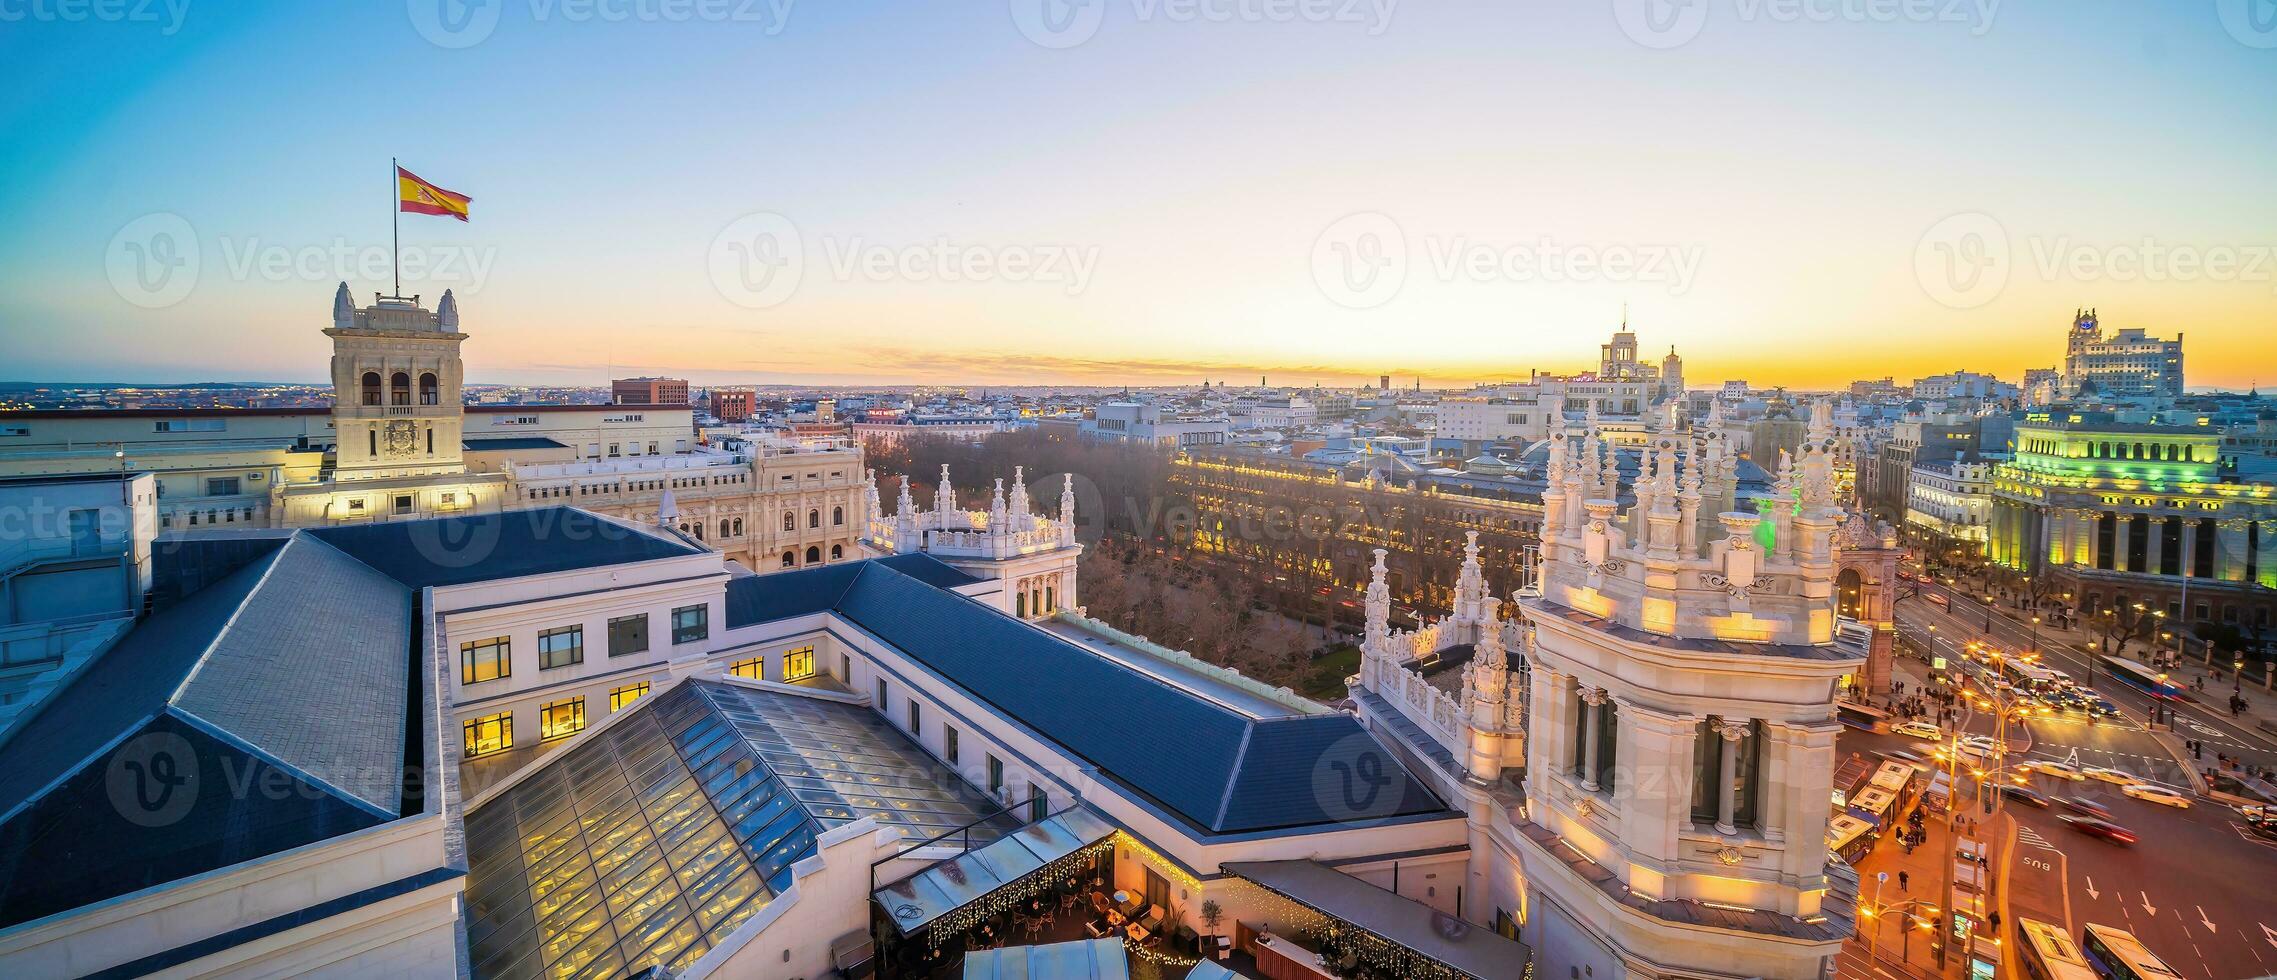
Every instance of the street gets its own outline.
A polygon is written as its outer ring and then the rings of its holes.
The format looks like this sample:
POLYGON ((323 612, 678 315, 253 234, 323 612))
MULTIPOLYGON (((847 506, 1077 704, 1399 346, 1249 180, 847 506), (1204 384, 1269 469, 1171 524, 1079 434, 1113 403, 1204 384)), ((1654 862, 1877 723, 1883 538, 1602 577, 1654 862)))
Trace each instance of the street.
MULTIPOLYGON (((2075 938, 2092 922, 2133 932, 2184 978, 2226 980, 2277 974, 2277 908, 2270 903, 2277 874, 2277 842, 2254 836, 2231 807, 2198 795, 2186 810, 2126 797, 2114 784, 2032 775, 2027 785, 2050 797, 2078 797, 2102 806, 2141 840, 2125 847, 2077 832, 2059 818, 2063 808, 2041 809, 2011 801, 2002 807, 2000 820, 1987 822, 1996 871, 1996 899, 2010 937, 2019 916, 2054 922, 2075 938)), ((2119 707, 2122 716, 2091 723, 2078 713, 2039 717, 2009 727, 2009 763, 2043 758, 2117 769, 2188 791, 2194 785, 2179 754, 2183 737, 2205 742, 2203 767, 2212 767, 2217 751, 2256 765, 2277 765, 2277 738, 2232 720, 2217 705, 2184 704, 2174 712, 2174 733, 2154 732, 2145 726, 2151 699, 2096 669, 2094 689, 2119 707)), ((1984 605, 1960 593, 1947 592, 1949 611, 1916 597, 1897 603, 1898 629, 1956 665, 1966 644, 1987 638, 1984 605)), ((1858 863, 1870 881, 1872 869, 1911 867, 1914 889, 1935 889, 1940 860, 1906 856, 1887 839, 1858 863)), ((2094 656, 2043 630, 2037 640, 2045 662, 2087 685, 2094 656)), ((1839 742, 1843 753, 1927 748, 1920 740, 1847 729, 1839 742)), ((1996 611, 1989 640, 2018 653, 2035 646, 2031 626, 1996 611)), ((1994 720, 1965 709, 1954 729, 1973 734, 1994 734, 1994 720)), ((1927 667, 1907 659, 1899 670, 1911 694, 1927 667)), ((1845 963, 1847 974, 1868 975, 1872 964, 1845 963)), ((2017 970, 2011 937, 2009 971, 2017 970)))

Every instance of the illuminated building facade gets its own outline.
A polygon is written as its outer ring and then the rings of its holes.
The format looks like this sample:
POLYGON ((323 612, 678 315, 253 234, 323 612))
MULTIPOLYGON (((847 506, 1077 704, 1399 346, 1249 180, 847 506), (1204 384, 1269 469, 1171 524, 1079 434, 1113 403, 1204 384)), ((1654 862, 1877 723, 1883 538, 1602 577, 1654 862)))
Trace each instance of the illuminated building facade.
POLYGON ((2270 552, 2277 539, 2277 483, 2242 476, 2221 454, 2222 432, 2211 427, 2119 423, 2109 414, 2058 409, 2033 414, 2016 426, 2014 459, 1996 468, 1989 554, 1994 562, 2031 574, 2050 574, 2089 616, 2101 609, 2146 602, 2175 620, 2266 626, 2277 613, 2277 576, 2270 552))
POLYGON ((2096 396, 2122 398, 2177 398, 2183 394, 2183 338, 2179 333, 2172 341, 2149 336, 2143 328, 2126 328, 2106 335, 2094 309, 2078 311, 2068 333, 2060 387, 2062 397, 2096 396))
POLYGON ((1995 464, 1982 461, 1948 460, 1915 464, 1911 469, 1904 523, 1944 547, 1963 547, 1971 554, 1982 555, 1989 533, 1993 505, 1992 490, 1995 464))
POLYGON ((1832 691, 1866 669, 1873 629, 1841 617, 1836 591, 1843 512, 1836 502, 1831 430, 1814 425, 1797 462, 1783 469, 1770 498, 1792 504, 1741 509, 1737 455, 1719 434, 1656 433, 1629 487, 1593 425, 1579 439, 1561 431, 1550 436, 1539 581, 1513 596, 1519 618, 1504 622, 1483 583, 1475 546, 1468 549, 1452 617, 1412 634, 1390 632, 1381 554, 1370 587, 1362 669, 1353 696, 1369 726, 1395 741, 1469 815, 1473 887, 1535 952, 1542 976, 1819 978, 1851 928, 1857 878, 1825 846, 1837 729, 1832 691), (1413 669, 1419 662, 1461 654, 1470 658, 1459 698, 1435 691, 1413 669))

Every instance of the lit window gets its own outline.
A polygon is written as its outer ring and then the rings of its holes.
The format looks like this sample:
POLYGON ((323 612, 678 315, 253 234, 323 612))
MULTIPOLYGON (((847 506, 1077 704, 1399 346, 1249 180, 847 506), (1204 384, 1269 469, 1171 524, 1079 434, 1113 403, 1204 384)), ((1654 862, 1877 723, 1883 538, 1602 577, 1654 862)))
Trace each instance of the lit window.
POLYGON ((811 677, 815 674, 814 659, 814 649, 810 646, 793 649, 785 653, 784 680, 795 681, 811 677))
POLYGON ((541 740, 549 740, 572 735, 582 730, 585 725, 585 697, 579 696, 546 704, 541 707, 541 740))
POLYGON ((647 695, 651 689, 651 683, 646 680, 636 683, 612 689, 610 693, 611 712, 617 711, 647 695))
POLYGON ((764 680, 763 658, 754 657, 749 659, 736 662, 731 667, 729 673, 733 676, 756 680, 764 680))
POLYGON ((613 657, 643 652, 649 649, 648 635, 649 617, 645 614, 611 618, 608 623, 609 637, 609 655, 613 657))
POLYGON ((675 608, 672 613, 673 631, 673 640, 676 645, 705 640, 708 636, 708 607, 701 605, 675 608))
POLYGON ((579 664, 583 661, 582 626, 571 626, 542 631, 538 636, 538 644, 542 669, 554 669, 579 664))
POLYGON ((463 724, 464 740, 464 755, 469 758, 479 757, 512 748, 512 713, 508 711, 468 720, 463 724))
POLYGON ((462 644, 462 684, 470 684, 493 680, 510 676, 510 638, 502 636, 462 644))

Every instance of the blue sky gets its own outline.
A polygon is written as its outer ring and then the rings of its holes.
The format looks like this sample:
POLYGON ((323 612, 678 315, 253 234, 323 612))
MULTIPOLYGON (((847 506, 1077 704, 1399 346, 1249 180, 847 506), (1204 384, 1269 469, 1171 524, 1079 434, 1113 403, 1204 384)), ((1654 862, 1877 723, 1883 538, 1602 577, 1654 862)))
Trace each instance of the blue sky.
POLYGON ((474 200, 472 223, 406 214, 402 242, 435 271, 405 292, 458 291, 466 316, 470 381, 599 383, 611 374, 673 372, 704 382, 1066 381, 1152 383, 1274 373, 1287 380, 1354 381, 1388 371, 1444 385, 1586 364, 1625 303, 1646 345, 1679 345, 1697 377, 1808 385, 1972 367, 2010 374, 2053 363, 2073 307, 2100 306, 2107 324, 2189 332, 2192 383, 2247 385, 2267 368, 2277 272, 2252 258, 2277 243, 2277 38, 2223 23, 2224 1, 1967 4, 1700 0, 1672 12, 1684 41, 1622 29, 1644 2, 1326 4, 1096 0, 1096 32, 1057 50, 1022 33, 1024 0, 940 4, 766 0, 700 5, 503 0, 338 4, 200 2, 122 22, 45 20, 27 0, 0 27, 0 260, 16 274, 0 309, 0 379, 321 379, 332 282, 385 291, 389 157, 474 200), (1322 280, 1316 257, 1352 214, 1388 217, 1404 256, 1396 296, 1357 306, 1322 280), (721 243, 752 213, 787 220, 802 262, 794 292, 757 304, 718 282, 721 243), (147 215, 178 215, 199 257, 194 286, 155 305, 116 284, 121 240, 147 215), (1989 217, 2010 259, 1996 286, 1925 283, 1954 215, 1989 217), (1539 245, 1561 252, 1675 257, 1661 272, 1543 277, 1539 245), (943 283, 937 256, 1065 257, 1048 272, 943 283), (497 18, 476 44, 445 48, 419 30, 452 10, 497 18), (2174 250, 2236 258, 2225 273, 2173 261, 2174 250), (1325 10, 1326 21, 1245 22, 1245 14, 1325 10))

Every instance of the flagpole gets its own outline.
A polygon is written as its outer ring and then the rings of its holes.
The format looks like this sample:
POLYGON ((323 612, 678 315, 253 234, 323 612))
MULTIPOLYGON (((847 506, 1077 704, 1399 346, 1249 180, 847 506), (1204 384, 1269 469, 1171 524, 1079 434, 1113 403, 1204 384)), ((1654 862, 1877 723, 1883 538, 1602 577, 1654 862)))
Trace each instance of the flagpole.
POLYGON ((400 297, 401 292, 400 281, 400 168, 396 159, 391 157, 391 211, 393 228, 391 238, 391 265, 394 275, 394 295, 400 297))

